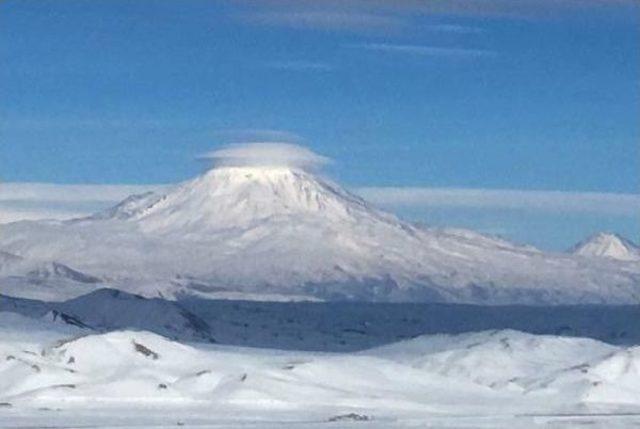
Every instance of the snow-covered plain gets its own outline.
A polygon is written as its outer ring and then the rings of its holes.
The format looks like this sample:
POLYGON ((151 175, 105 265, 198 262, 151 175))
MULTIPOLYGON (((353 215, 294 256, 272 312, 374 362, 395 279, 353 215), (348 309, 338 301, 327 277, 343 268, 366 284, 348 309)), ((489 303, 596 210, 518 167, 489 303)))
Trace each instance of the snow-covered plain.
POLYGON ((176 342, 149 332, 125 330, 93 335, 78 327, 29 318, 14 313, 0 312, 0 425, 16 427, 45 425, 49 427, 118 427, 186 425, 220 427, 273 427, 284 424, 290 427, 359 427, 365 423, 378 427, 462 427, 551 427, 582 422, 637 424, 640 407, 640 353, 636 347, 615 346, 589 339, 539 336, 508 330, 488 331, 464 334, 423 336, 360 352, 340 353, 286 351, 176 342))

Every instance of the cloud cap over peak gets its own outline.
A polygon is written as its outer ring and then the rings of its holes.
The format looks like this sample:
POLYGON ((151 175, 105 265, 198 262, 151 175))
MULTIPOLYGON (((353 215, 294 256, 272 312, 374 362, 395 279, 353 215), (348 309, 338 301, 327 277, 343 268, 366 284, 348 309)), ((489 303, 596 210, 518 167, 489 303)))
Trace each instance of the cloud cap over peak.
POLYGON ((201 158, 212 160, 216 167, 222 167, 235 166, 233 167, 256 166, 290 167, 308 170, 315 170, 330 162, 330 159, 320 155, 305 147, 296 144, 279 142, 247 142, 249 143, 232 144, 205 154, 201 158))

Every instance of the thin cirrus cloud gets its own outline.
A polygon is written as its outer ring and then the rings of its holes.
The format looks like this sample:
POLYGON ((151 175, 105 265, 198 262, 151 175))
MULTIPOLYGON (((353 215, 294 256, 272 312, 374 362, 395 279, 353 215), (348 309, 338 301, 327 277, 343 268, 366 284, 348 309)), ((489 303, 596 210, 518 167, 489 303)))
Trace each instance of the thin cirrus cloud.
POLYGON ((561 14, 570 14, 585 10, 628 9, 637 12, 638 1, 634 0, 479 0, 450 0, 444 1, 428 0, 251 0, 245 0, 238 3, 246 5, 245 20, 272 25, 283 25, 293 27, 332 29, 376 29, 408 25, 411 19, 418 17, 450 17, 454 16, 467 17, 507 17, 517 19, 544 19, 561 14))
POLYGON ((232 18, 245 24, 294 29, 376 35, 410 34, 414 35, 439 32, 463 36, 479 35, 485 31, 477 26, 467 26, 468 18, 478 18, 497 17, 516 20, 546 20, 562 15, 571 15, 585 10, 612 11, 638 14, 640 3, 635 0, 451 0, 443 1, 425 0, 238 0, 239 9, 235 12, 232 18))
POLYGON ((307 61, 300 60, 296 61, 274 61, 266 63, 265 66, 272 69, 277 70, 296 72, 331 72, 335 70, 335 66, 325 62, 307 61))
POLYGON ((640 212, 640 194, 626 194, 608 193, 520 190, 454 188, 366 187, 358 189, 358 193, 368 200, 379 205, 398 209, 409 208, 443 207, 458 208, 524 210, 531 211, 557 213, 584 213, 620 216, 634 216, 640 212))
POLYGON ((361 44, 355 44, 345 45, 346 48, 354 49, 358 49, 391 54, 401 54, 405 55, 418 56, 448 58, 479 58, 494 57, 498 54, 494 51, 479 49, 473 49, 449 47, 432 46, 382 43, 365 43, 361 44))
POLYGON ((257 12, 251 12, 240 15, 240 20, 247 24, 303 30, 315 30, 333 32, 346 32, 372 34, 385 33, 414 32, 419 31, 435 33, 446 33, 458 35, 476 35, 486 32, 482 28, 475 26, 469 26, 456 23, 426 23, 419 19, 427 16, 422 14, 409 13, 404 9, 393 10, 391 14, 385 11, 375 12, 353 8, 349 8, 342 10, 325 10, 321 9, 307 10, 276 10, 257 12))
POLYGON ((486 32, 486 30, 482 28, 474 26, 470 26, 455 24, 436 24, 425 27, 427 28, 424 29, 434 32, 449 33, 454 34, 465 35, 482 34, 486 32))
POLYGON ((475 16, 484 17, 488 16, 507 17, 518 19, 545 19, 562 14, 571 14, 583 10, 631 8, 637 12, 637 1, 633 0, 564 0, 560 1, 554 0, 487 0, 481 1, 469 0, 428 1, 400 0, 397 6, 427 14, 435 14, 465 16, 475 16))
POLYGON ((68 219, 84 216, 109 207, 126 198, 127 196, 165 188, 165 185, 68 185, 41 183, 2 183, 0 187, 0 223, 6 223, 24 220, 57 219, 68 219))
POLYGON ((331 31, 352 31, 356 32, 397 29, 409 26, 409 22, 406 17, 400 16, 379 14, 356 10, 342 10, 336 11, 319 9, 321 10, 275 10, 246 13, 241 16, 241 20, 246 23, 260 25, 286 27, 294 29, 307 29, 331 31))
POLYGON ((237 144, 249 142, 265 142, 270 141, 294 144, 305 144, 305 139, 296 133, 289 131, 275 129, 251 128, 230 128, 226 129, 219 129, 212 132, 213 136, 223 144, 237 144))

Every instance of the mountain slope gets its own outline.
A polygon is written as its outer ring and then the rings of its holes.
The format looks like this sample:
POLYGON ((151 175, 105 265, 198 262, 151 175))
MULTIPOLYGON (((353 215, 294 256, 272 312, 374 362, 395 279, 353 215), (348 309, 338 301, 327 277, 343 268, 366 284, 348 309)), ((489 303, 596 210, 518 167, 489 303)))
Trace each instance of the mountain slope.
POLYGON ((432 230, 415 227, 379 211, 338 186, 299 168, 276 166, 224 166, 161 193, 131 197, 115 208, 87 218, 66 222, 22 222, 1 226, 0 249, 40 259, 56 259, 104 279, 109 286, 149 296, 168 296, 199 295, 211 297, 278 299, 284 297, 386 301, 437 301, 446 302, 555 304, 562 303, 638 303, 640 283, 640 265, 622 265, 610 260, 589 261, 568 255, 547 254, 498 239, 463 230, 432 230))
POLYGON ((571 250, 572 254, 588 257, 608 258, 623 261, 640 261, 640 247, 628 240, 616 234, 608 233, 598 233, 581 242, 574 246, 571 250))
POLYGON ((62 302, 46 302, 0 295, 0 312, 13 312, 61 326, 74 326, 88 331, 84 333, 102 332, 125 329, 146 330, 171 338, 186 341, 195 341, 214 342, 210 327, 207 323, 175 302, 159 299, 148 299, 116 290, 100 289, 79 297, 62 302))
POLYGON ((79 271, 57 261, 26 258, 7 252, 0 251, 0 293, 28 298, 56 300, 61 300, 84 294, 99 288, 102 280, 89 274, 79 271))

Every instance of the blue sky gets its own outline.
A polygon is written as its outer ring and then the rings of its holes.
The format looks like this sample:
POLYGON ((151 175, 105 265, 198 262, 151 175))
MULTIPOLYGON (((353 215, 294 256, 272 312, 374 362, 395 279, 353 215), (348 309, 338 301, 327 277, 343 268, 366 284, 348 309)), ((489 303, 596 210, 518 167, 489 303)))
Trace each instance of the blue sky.
MULTIPOLYGON (((228 142, 250 137, 295 140, 334 160, 326 173, 349 187, 475 188, 637 194, 640 180, 640 14, 637 3, 623 0, 498 0, 412 1, 356 0, 242 1, 4 0, 0 5, 0 175, 2 181, 108 184, 148 184, 173 182, 192 177, 205 167, 195 158, 228 142)), ((623 214, 505 209, 418 206, 402 207, 399 214, 428 223, 473 227, 550 248, 560 248, 597 229, 615 230, 637 240, 639 227, 636 215, 623 214)))

